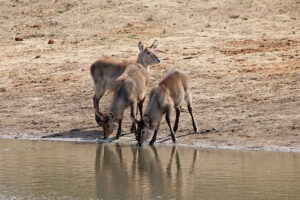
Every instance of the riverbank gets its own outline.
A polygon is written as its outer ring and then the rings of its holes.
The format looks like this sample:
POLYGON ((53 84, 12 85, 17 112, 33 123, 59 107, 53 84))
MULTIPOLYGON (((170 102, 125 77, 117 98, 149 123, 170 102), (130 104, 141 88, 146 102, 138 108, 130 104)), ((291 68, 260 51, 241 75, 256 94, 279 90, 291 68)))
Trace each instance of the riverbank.
MULTIPOLYGON (((159 41, 156 53, 162 62, 152 67, 148 92, 170 71, 180 69, 190 77, 194 114, 201 134, 194 134, 189 114, 186 109, 181 115, 177 137, 177 145, 240 149, 266 149, 298 151, 300 147, 300 29, 300 5, 295 1, 224 1, 171 1, 167 2, 155 1, 92 1, 86 2, 69 0, 48 2, 40 1, 1 2, 0 44, 2 48, 0 52, 0 137, 40 139, 44 137, 58 139, 85 141, 93 141, 102 136, 102 129, 95 124, 92 101, 94 90, 89 70, 90 65, 101 56, 113 56, 120 59, 135 59, 138 52, 137 42, 142 41, 149 46, 155 38, 159 41)), ((130 119, 128 109, 124 116, 123 136, 117 142, 134 143, 134 136, 130 133, 130 119)), ((167 145, 172 144, 164 118, 156 142, 167 145)), ((108 93, 101 101, 100 107, 103 112, 108 109, 112 93, 108 93)))
MULTIPOLYGON (((197 144, 175 143, 177 144, 171 143, 164 143, 158 142, 154 144, 156 145, 154 146, 174 146, 185 147, 207 149, 222 149, 226 150, 245 151, 270 151, 277 152, 275 151, 282 152, 294 152, 298 153, 300 152, 300 148, 290 147, 266 147, 260 146, 262 147, 254 146, 243 146, 219 145, 215 146, 206 144, 197 144)), ((14 140, 16 139, 21 140, 42 141, 49 141, 64 142, 85 143, 103 143, 118 144, 137 145, 137 142, 135 140, 131 140, 123 141, 111 139, 94 139, 88 138, 90 139, 78 138, 63 138, 55 136, 53 137, 40 138, 22 137, 17 137, 1 135, 0 139, 10 139, 14 140)), ((148 144, 146 143, 142 146, 147 146, 148 144)))

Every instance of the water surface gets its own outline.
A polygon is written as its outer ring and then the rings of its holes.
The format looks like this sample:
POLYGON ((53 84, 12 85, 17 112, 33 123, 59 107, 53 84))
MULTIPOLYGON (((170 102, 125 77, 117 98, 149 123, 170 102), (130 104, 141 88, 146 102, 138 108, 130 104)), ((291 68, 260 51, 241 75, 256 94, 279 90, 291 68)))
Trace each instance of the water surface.
POLYGON ((78 143, 46 141, 33 141, 0 139, 0 199, 113 199, 234 199, 300 199, 300 153, 223 150, 160 146, 153 147, 147 146, 140 148, 133 145, 78 143))

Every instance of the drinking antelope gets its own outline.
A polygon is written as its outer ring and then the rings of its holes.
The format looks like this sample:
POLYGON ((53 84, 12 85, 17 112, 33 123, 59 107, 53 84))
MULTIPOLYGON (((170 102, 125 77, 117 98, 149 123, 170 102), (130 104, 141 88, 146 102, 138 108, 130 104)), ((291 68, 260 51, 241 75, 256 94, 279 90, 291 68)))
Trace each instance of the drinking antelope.
POLYGON ((101 123, 103 128, 104 138, 107 138, 114 130, 118 125, 118 130, 116 135, 116 139, 120 138, 123 114, 125 109, 130 106, 131 110, 131 117, 133 122, 134 132, 136 132, 135 126, 136 118, 136 108, 138 107, 140 112, 141 118, 143 114, 143 103, 145 99, 146 93, 146 87, 148 80, 149 75, 149 71, 142 65, 137 63, 132 64, 128 65, 123 73, 116 81, 116 88, 114 92, 113 99, 108 113, 103 113, 99 111, 96 111, 97 116, 102 119, 101 123))
MULTIPOLYGON (((148 48, 144 48, 143 44, 140 42, 138 43, 138 47, 140 51, 136 62, 122 61, 118 61, 111 58, 106 58, 100 59, 93 63, 90 68, 91 75, 95 85, 95 93, 93 99, 94 107, 97 112, 99 112, 99 101, 108 90, 114 90, 116 83, 117 78, 121 76, 126 69, 129 64, 133 63, 137 63, 141 64, 144 68, 148 70, 150 66, 156 63, 159 63, 160 61, 158 58, 149 48, 156 49, 157 45, 157 41, 155 40, 152 45, 148 48)), ((101 119, 96 113, 95 118, 99 126, 101 126, 101 119)))
POLYGON ((139 146, 145 141, 152 135, 153 135, 150 145, 154 144, 160 124, 162 116, 165 114, 165 118, 170 130, 173 143, 176 143, 175 134, 178 128, 179 117, 181 110, 181 106, 185 101, 187 104, 188 110, 191 116, 194 132, 198 132, 198 129, 194 120, 191 104, 191 96, 189 88, 189 81, 187 76, 183 73, 179 71, 173 71, 166 76, 163 80, 161 80, 157 87, 153 88, 150 95, 150 99, 145 111, 144 115, 141 121, 137 122, 138 126, 137 134, 139 146), (171 127, 170 118, 173 108, 175 108, 176 114, 176 118, 175 123, 173 128, 171 127))

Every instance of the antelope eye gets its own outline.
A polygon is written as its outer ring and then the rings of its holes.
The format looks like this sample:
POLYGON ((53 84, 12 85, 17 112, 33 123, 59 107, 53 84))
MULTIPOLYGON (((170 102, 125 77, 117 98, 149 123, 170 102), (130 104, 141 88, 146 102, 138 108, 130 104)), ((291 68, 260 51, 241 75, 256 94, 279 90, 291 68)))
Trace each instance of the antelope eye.
POLYGON ((145 134, 145 131, 143 130, 140 132, 143 134, 145 134))
POLYGON ((148 56, 150 53, 151 52, 147 52, 148 56))
POLYGON ((109 128, 111 126, 108 125, 105 127, 109 128))

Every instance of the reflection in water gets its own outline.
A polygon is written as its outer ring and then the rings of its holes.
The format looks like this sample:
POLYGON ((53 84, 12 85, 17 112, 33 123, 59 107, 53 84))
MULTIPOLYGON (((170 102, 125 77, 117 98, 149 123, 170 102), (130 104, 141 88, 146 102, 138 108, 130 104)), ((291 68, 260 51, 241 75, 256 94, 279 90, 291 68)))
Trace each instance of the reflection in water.
POLYGON ((135 146, 114 144, 88 144, 57 142, 25 141, 15 140, 0 140, 0 199, 88 199, 92 200, 97 199, 279 199, 300 199, 300 153, 263 152, 219 150, 160 146, 145 146, 141 148, 135 146))
POLYGON ((119 198, 121 195, 125 199, 142 197, 146 198, 159 197, 167 198, 176 197, 176 199, 182 198, 181 193, 181 185, 182 179, 180 169, 180 158, 175 146, 172 149, 168 165, 164 168, 157 150, 156 147, 152 146, 141 148, 134 146, 130 146, 130 151, 127 149, 117 144, 113 149, 111 145, 99 144, 96 153, 95 166, 96 184, 97 198, 119 198), (172 161, 174 156, 176 157, 175 162, 175 169, 172 169, 172 161), (127 163, 124 164, 123 151, 125 151, 127 163))

